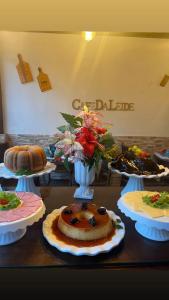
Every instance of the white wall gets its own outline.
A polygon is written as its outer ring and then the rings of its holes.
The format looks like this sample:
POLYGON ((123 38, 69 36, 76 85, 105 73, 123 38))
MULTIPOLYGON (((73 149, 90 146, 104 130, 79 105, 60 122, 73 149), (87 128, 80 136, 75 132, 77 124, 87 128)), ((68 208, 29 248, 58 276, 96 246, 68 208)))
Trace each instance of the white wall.
POLYGON ((101 99, 105 100, 112 99, 118 101, 135 103, 135 112, 103 112, 105 121, 112 121, 113 125, 112 131, 114 135, 159 136, 169 136, 169 84, 162 88, 159 84, 164 74, 169 72, 168 61, 169 63, 169 40, 165 39, 132 38, 126 37, 96 36, 94 40, 87 43, 79 34, 53 34, 5 32, 0 32, 1 52, 1 75, 3 98, 5 129, 6 133, 21 134, 52 134, 56 132, 56 127, 64 122, 59 112, 78 113, 72 109, 72 101, 75 97, 84 100, 92 100, 101 99), (21 84, 16 70, 17 58, 18 53, 22 54, 24 59, 30 64, 35 81, 27 84, 21 84), (44 71, 49 75, 53 89, 50 91, 42 93, 39 88, 36 78, 38 74, 37 66, 41 66, 44 71))
POLYGON ((133 31, 138 32, 169 32, 169 0, 96 0, 31 0, 27 1, 19 0, 0 0, 0 30, 17 31, 68 31, 80 31, 87 30, 100 31, 129 32, 133 31))

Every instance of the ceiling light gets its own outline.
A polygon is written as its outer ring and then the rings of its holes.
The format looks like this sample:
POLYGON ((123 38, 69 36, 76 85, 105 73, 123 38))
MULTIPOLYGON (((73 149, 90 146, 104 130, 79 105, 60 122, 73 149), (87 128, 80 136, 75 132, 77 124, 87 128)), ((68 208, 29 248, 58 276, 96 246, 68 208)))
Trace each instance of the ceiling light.
POLYGON ((90 41, 94 38, 95 34, 94 32, 85 31, 84 33, 84 37, 86 41, 90 41))

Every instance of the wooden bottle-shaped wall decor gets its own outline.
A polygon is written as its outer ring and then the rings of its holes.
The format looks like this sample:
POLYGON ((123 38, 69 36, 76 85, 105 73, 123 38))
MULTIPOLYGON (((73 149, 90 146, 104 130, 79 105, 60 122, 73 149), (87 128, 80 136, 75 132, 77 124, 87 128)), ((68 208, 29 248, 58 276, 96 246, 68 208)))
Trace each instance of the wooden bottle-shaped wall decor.
POLYGON ((24 83, 32 82, 33 80, 33 78, 30 67, 28 63, 23 61, 21 54, 18 54, 19 63, 18 64, 16 67, 20 78, 21 83, 26 84, 24 83))
POLYGON ((163 78, 160 83, 160 86, 164 87, 168 82, 169 80, 169 76, 165 74, 163 78))
POLYGON ((39 66, 38 71, 39 69, 39 75, 37 77, 38 82, 41 90, 42 92, 52 89, 50 81, 48 76, 45 72, 44 74, 42 70, 39 66))

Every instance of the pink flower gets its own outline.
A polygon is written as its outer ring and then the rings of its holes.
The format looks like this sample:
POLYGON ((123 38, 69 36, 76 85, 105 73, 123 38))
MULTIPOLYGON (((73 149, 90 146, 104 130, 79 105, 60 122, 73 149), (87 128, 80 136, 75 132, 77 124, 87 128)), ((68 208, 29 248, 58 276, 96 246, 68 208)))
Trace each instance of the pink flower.
POLYGON ((85 106, 83 111, 78 114, 78 116, 82 118, 83 119, 83 123, 82 126, 88 128, 92 129, 93 128, 100 126, 102 122, 101 122, 97 116, 103 116, 98 112, 89 111, 87 107, 85 106))

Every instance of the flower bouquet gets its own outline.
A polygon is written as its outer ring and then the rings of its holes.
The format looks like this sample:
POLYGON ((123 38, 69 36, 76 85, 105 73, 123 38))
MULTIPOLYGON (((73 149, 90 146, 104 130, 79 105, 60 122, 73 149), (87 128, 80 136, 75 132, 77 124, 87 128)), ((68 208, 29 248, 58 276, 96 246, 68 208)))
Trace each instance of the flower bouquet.
POLYGON ((95 176, 95 172, 99 167, 101 162, 104 158, 105 153, 110 149, 115 142, 112 135, 106 127, 102 127, 102 123, 99 117, 101 117, 101 114, 97 112, 89 111, 87 107, 85 106, 82 112, 81 112, 76 116, 64 113, 61 113, 67 124, 56 128, 61 132, 57 134, 57 141, 55 145, 56 149, 55 154, 55 159, 62 159, 66 168, 69 169, 69 163, 75 163, 75 180, 80 184, 80 188, 75 192, 75 197, 80 198, 85 198, 92 199, 92 193, 89 188, 89 184, 93 183, 95 176))

